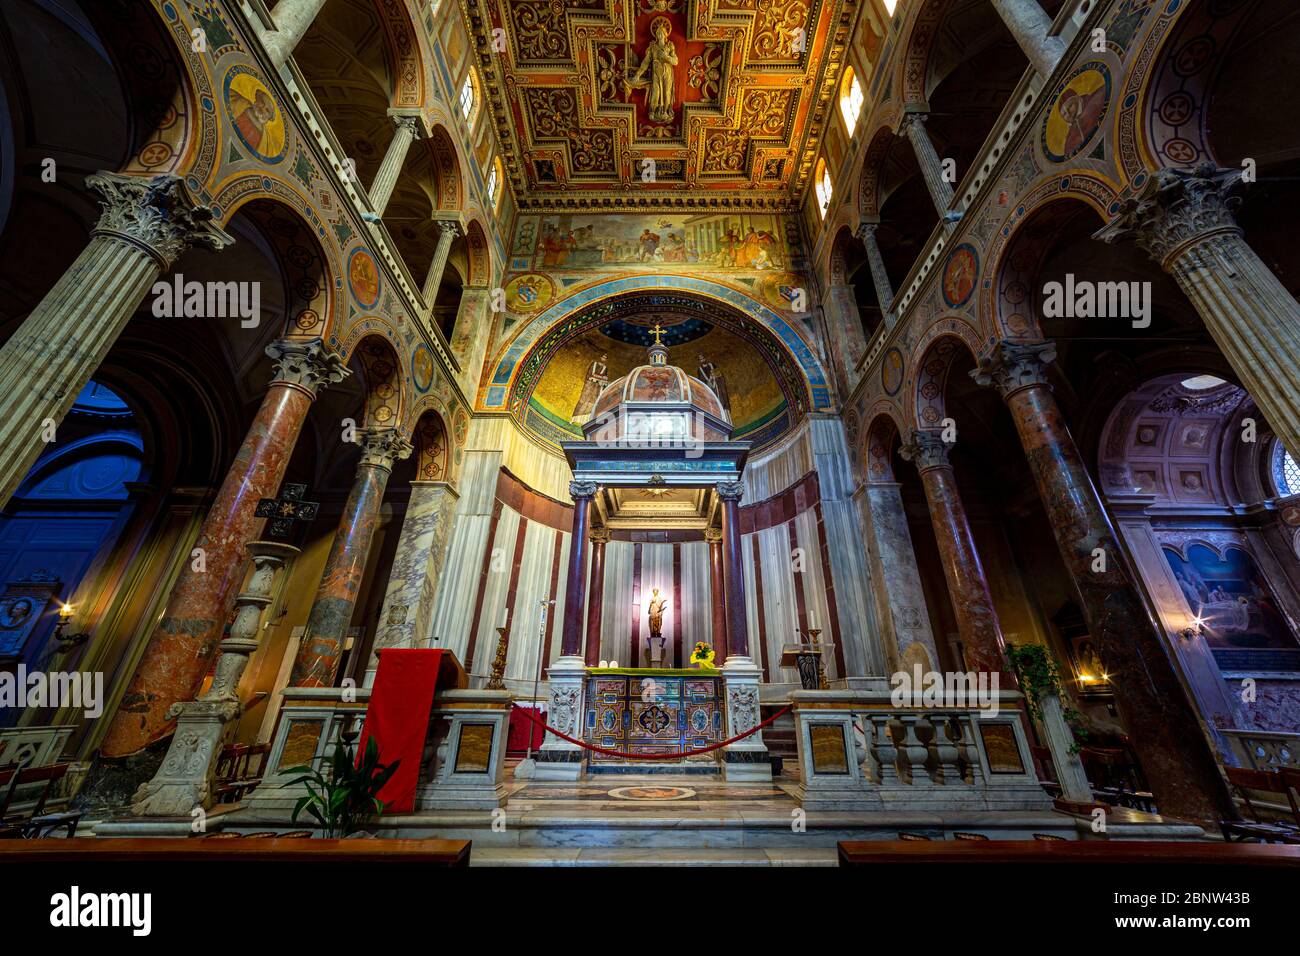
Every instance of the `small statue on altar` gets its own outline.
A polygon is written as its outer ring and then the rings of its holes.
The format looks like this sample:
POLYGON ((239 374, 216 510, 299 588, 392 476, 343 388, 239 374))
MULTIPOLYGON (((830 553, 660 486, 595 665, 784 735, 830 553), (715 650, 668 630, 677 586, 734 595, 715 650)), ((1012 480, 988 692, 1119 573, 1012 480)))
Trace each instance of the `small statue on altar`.
POLYGON ((663 614, 668 602, 666 598, 660 597, 660 590, 656 588, 652 590, 652 597, 648 604, 648 614, 650 638, 654 639, 662 637, 663 614))

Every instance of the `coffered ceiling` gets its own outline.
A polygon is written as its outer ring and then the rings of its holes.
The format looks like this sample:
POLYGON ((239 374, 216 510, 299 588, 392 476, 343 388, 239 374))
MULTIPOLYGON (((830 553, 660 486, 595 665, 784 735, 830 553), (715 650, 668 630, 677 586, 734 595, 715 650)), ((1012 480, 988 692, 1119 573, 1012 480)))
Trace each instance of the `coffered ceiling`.
POLYGON ((807 182, 823 126, 831 114, 855 0, 480 0, 466 8, 478 49, 481 78, 521 209, 728 208, 791 210, 807 182))

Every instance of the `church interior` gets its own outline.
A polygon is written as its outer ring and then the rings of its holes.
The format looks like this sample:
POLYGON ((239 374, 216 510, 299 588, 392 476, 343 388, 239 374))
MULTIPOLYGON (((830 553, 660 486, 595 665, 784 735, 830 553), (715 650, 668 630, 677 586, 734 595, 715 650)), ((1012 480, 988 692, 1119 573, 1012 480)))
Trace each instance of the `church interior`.
POLYGON ((970 858, 1300 864, 1300 251, 1287 224, 1300 215, 1300 136, 1276 115, 1277 88, 1300 75, 1300 7, 1277 0, 0 0, 0 862, 58 859, 396 859, 478 867, 735 866, 847 867, 970 858))

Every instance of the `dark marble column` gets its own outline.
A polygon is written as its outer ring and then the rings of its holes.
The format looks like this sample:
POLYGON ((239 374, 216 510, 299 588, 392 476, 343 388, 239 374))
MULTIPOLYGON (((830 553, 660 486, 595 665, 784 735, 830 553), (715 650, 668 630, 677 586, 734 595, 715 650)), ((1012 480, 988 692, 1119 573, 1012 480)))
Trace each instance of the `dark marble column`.
POLYGON ((102 744, 101 752, 108 757, 126 756, 167 735, 174 725, 167 712, 173 703, 194 699, 208 670, 237 589, 243 579, 248 557, 245 549, 265 520, 253 516, 259 499, 276 495, 303 423, 318 390, 329 383, 340 381, 349 373, 336 353, 327 352, 321 340, 275 342, 266 350, 275 362, 276 376, 202 526, 195 548, 201 551, 185 564, 172 590, 165 613, 153 633, 102 744))
POLYGON ((585 595, 586 550, 588 546, 588 533, 589 507, 597 489, 595 482, 575 481, 570 482, 570 494, 574 502, 573 530, 571 539, 562 636, 562 657, 580 657, 582 653, 584 601, 585 595))
POLYGON ((1055 357, 1055 344, 998 342, 980 360, 972 375, 978 383, 997 387, 1011 411, 1064 562, 1078 590, 1091 636, 1116 692, 1115 698, 1122 722, 1128 730, 1162 814, 1198 820, 1215 820, 1235 813, 1205 735, 1170 659, 1145 612, 1107 514, 1047 382, 1046 367, 1055 357))
POLYGON ((588 598, 588 606, 586 636, 586 666, 597 667, 600 661, 604 581, 604 564, 605 548, 610 538, 608 529, 598 528, 591 532, 590 537, 593 547, 590 574, 590 594, 588 598))
POLYGON ((724 571, 723 536, 721 529, 708 528, 705 532, 705 538, 709 545, 710 557, 710 591, 712 603, 712 643, 715 654, 715 666, 725 659, 726 653, 727 607, 724 571))
POLYGON ((362 451, 355 479, 341 517, 297 654, 290 681, 293 686, 312 687, 333 686, 358 595, 362 583, 388 480, 394 462, 411 455, 412 445, 393 428, 361 428, 356 435, 362 451))
POLYGON ((717 485, 717 492, 723 504, 722 532, 724 537, 723 552, 723 568, 726 587, 728 634, 725 657, 749 658, 749 653, 739 510, 739 504, 744 489, 740 482, 724 482, 717 485))
POLYGON ((967 666, 976 671, 1003 674, 1002 687, 1014 687, 1014 681, 1006 668, 1004 643, 997 615, 948 456, 949 446, 934 432, 913 430, 910 442, 901 449, 903 457, 915 463, 920 473, 962 642, 967 666))

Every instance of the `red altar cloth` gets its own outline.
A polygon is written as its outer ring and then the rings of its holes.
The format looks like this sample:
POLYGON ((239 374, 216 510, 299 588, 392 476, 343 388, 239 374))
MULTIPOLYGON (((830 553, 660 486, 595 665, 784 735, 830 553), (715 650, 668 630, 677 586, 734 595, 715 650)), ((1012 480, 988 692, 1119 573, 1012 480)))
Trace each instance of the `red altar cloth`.
POLYGON ((400 766, 378 794, 386 813, 410 812, 414 807, 415 794, 435 690, 464 687, 467 682, 465 672, 453 653, 440 649, 390 649, 379 651, 379 663, 358 748, 358 761, 364 753, 371 734, 376 738, 380 763, 386 765, 398 760, 400 766))
MULTIPOLYGON (((530 732, 532 735, 532 750, 537 751, 545 740, 545 730, 523 712, 522 707, 514 707, 511 711, 508 728, 507 747, 507 756, 524 756, 528 749, 530 732)), ((545 720, 546 715, 545 708, 535 711, 535 715, 545 720)))

